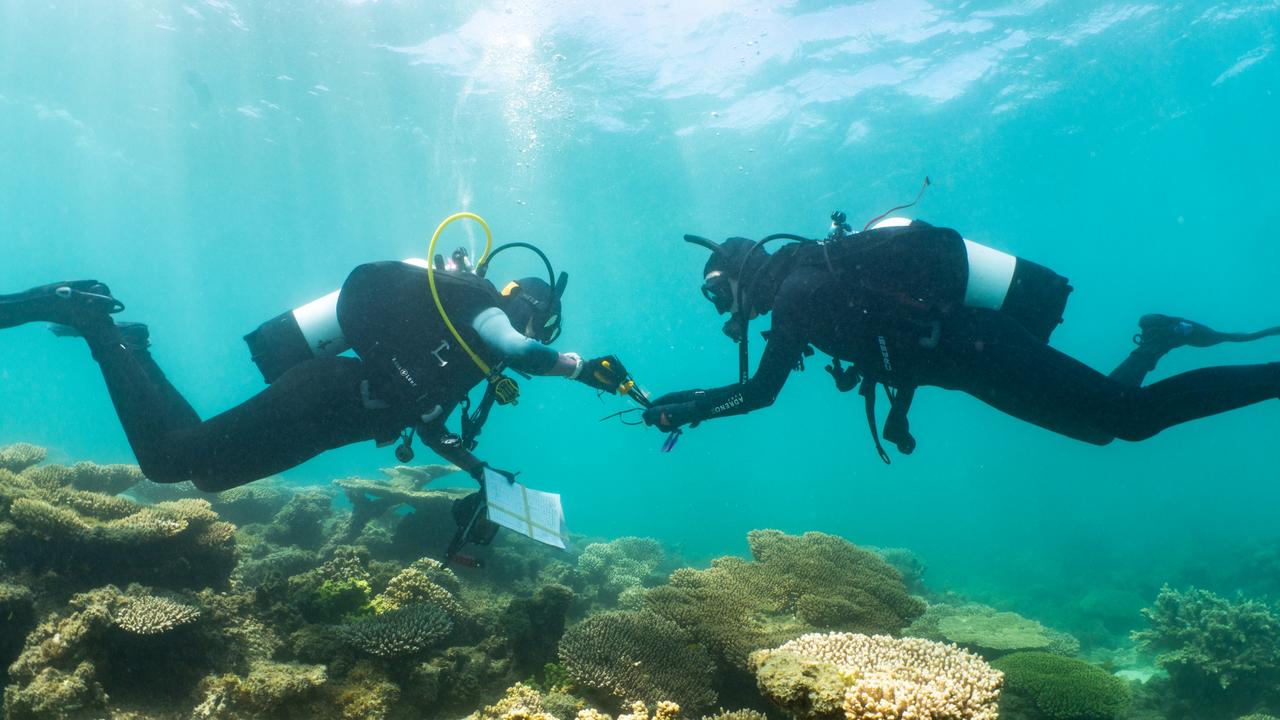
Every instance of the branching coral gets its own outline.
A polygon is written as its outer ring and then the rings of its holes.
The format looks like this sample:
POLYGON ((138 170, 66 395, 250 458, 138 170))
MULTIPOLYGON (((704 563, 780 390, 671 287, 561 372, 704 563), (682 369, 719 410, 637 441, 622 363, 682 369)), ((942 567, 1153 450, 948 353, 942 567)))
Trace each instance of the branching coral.
POLYGON ((1175 694, 1188 703, 1206 708, 1249 710, 1259 701, 1276 693, 1275 689, 1280 682, 1280 617, 1264 603, 1245 599, 1231 601, 1204 590, 1192 589, 1182 592, 1164 587, 1152 607, 1142 611, 1151 627, 1133 634, 1134 639, 1145 649, 1157 654, 1157 661, 1169 672, 1175 694))
POLYGON ((758 651, 751 659, 762 694, 800 720, 996 720, 1002 676, 979 657, 953 646, 920 639, 840 633, 804 635, 773 650, 758 651))
POLYGON ((78 462, 71 466, 53 464, 33 467, 23 474, 37 484, 47 488, 64 487, 110 495, 116 495, 144 481, 145 477, 137 465, 116 464, 102 465, 90 462, 78 462))
POLYGON ((655 585, 659 580, 658 571, 665 559, 665 554, 660 544, 651 538, 624 537, 605 543, 593 543, 586 546, 577 561, 577 568, 588 584, 586 594, 605 604, 615 601, 621 593, 632 589, 655 585))
POLYGON ((677 569, 666 584, 650 591, 644 597, 649 608, 688 630, 727 665, 745 669, 748 655, 758 648, 772 646, 805 633, 823 629, 855 630, 862 632, 897 632, 922 613, 925 604, 907 594, 898 572, 873 553, 861 549, 840 538, 819 533, 792 536, 768 529, 748 534, 754 562, 728 556, 715 560, 708 570, 677 569))
POLYGON ((994 667, 1005 674, 1005 694, 1010 698, 1009 705, 1024 704, 1035 709, 1035 716, 1049 720, 1113 720, 1129 705, 1129 692, 1123 681, 1097 667, 1080 660, 1041 652, 1018 652, 993 661, 994 667))
POLYGON ((14 473, 18 473, 43 461, 47 455, 47 450, 42 447, 28 443, 21 442, 0 447, 0 470, 6 470, 14 473))
POLYGON ((200 609, 162 597, 147 595, 132 598, 114 614, 114 621, 116 626, 128 632, 138 635, 159 635, 196 622, 201 616, 200 609))
POLYGON ((452 630, 453 624, 446 611, 435 605, 424 604, 404 607, 350 623, 345 627, 345 636, 352 646, 370 655, 382 658, 396 658, 417 655, 446 637, 452 630))
POLYGON ((576 684, 604 693, 619 701, 638 700, 653 702, 670 699, 690 708, 704 708, 712 706, 718 698, 711 685, 714 667, 708 654, 674 623, 652 614, 623 611, 593 615, 567 630, 560 641, 559 654, 562 664, 576 684))

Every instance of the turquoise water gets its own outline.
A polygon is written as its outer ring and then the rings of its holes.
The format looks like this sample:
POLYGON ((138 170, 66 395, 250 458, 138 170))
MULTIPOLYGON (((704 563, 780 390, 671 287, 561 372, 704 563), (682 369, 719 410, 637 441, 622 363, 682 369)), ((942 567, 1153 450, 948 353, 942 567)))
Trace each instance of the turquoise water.
MULTIPOLYGON (((829 212, 844 208, 855 225, 913 196, 925 174, 934 180, 916 215, 1068 275, 1077 289, 1054 345, 1106 371, 1126 355, 1140 313, 1175 312, 1232 330, 1280 323, 1275 285, 1280 67, 1274 54, 1280 2, 1225 4, 826 2, 500 2, 496 3, 133 1, 3 4, 0 18, 0 292, 76 276, 103 279, 130 306, 124 317, 150 323, 157 359, 203 415, 218 413, 262 388, 240 337, 267 318, 335 289, 357 263, 423 254, 435 223, 460 208, 486 216, 500 241, 535 241, 571 276, 560 349, 619 354, 650 391, 725 384, 735 377, 736 352, 697 289, 704 254, 679 241, 683 235, 825 234, 829 212)), ((702 425, 665 456, 657 432, 597 421, 626 405, 552 378, 527 383, 520 407, 495 414, 479 454, 537 487, 563 493, 571 529, 594 535, 648 534, 680 546, 691 560, 743 549, 747 529, 825 530, 865 544, 911 547, 931 566, 926 580, 1056 618, 1101 592, 1149 600, 1162 582, 1214 581, 1214 568, 1275 541, 1277 405, 1273 403, 1172 429, 1148 442, 1092 448, 1011 420, 963 395, 923 389, 911 418, 921 449, 885 468, 872 451, 856 397, 838 395, 814 362, 766 412, 702 425)), ((0 444, 24 439, 105 463, 132 459, 88 350, 32 325, 4 332, 0 365, 0 444)), ((370 444, 333 451, 287 474, 300 484, 375 473, 394 459, 370 444)), ((1203 365, 1277 360, 1280 341, 1172 354, 1156 376, 1203 365)), ((535 265, 505 258, 494 273, 527 274, 535 265)), ((448 238, 477 247, 471 227, 448 238)))

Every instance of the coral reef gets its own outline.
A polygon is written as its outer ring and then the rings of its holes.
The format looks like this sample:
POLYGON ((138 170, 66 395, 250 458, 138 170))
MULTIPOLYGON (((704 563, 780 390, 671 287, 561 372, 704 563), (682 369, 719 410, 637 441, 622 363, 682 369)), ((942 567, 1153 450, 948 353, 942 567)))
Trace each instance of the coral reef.
POLYGON ((713 706, 718 697, 712 687, 714 667, 708 654, 675 624, 650 613, 621 611, 596 614, 569 628, 562 637, 559 646, 560 661, 576 685, 604 694, 617 701, 638 700, 649 702, 671 699, 692 710, 713 706))
POLYGON ((1048 628, 1040 623, 1011 612, 1002 612, 988 606, 979 604, 950 605, 946 604, 935 604, 929 606, 924 614, 904 630, 904 634, 931 640, 953 643, 991 659, 1001 655, 1019 651, 1040 650, 1070 656, 1079 652, 1079 642, 1069 635, 1048 628))
POLYGON ((1002 675, 977 656, 952 646, 916 638, 896 638, 845 633, 807 634, 772 650, 761 650, 750 658, 762 693, 777 705, 801 720, 996 720, 1002 675))
MULTIPOLYGON (((1040 651, 1073 655, 1079 644, 1033 620, 924 588, 922 561, 906 549, 869 549, 828 534, 749 533, 750 557, 719 557, 707 567, 679 567, 655 540, 632 537, 576 542, 577 554, 548 549, 506 532, 487 547, 469 548, 477 564, 437 562, 454 528, 452 505, 466 491, 424 488, 449 467, 390 468, 387 482, 349 479, 314 487, 274 478, 211 496, 184 484, 144 483, 135 466, 48 463, 42 447, 18 445, 0 449, 0 676, 7 720, 233 720, 267 717, 295 720, 439 720, 468 716, 481 720, 632 720, 765 720, 771 703, 805 720, 987 718, 997 674, 972 652, 1010 666, 1001 720, 1095 719, 1111 712, 1117 680, 1101 669, 1040 651), (947 602, 927 607, 916 594, 947 602), (920 638, 885 638, 904 631, 920 638)), ((1168 591, 1147 614, 1151 628, 1136 637, 1170 672, 1156 675, 1125 635, 1115 647, 1090 647, 1087 655, 1135 681, 1126 720, 1210 720, 1276 712, 1280 679, 1280 636, 1272 610, 1259 603, 1168 591)), ((1122 628, 1130 597, 1111 614, 1122 628)))
POLYGON ((68 485, 52 483, 51 476, 66 480, 61 473, 40 474, 47 466, 38 466, 18 475, 0 470, 0 560, 17 569, 58 573, 78 590, 110 582, 138 582, 167 587, 199 587, 225 584, 236 562, 235 526, 221 521, 205 500, 186 499, 147 506, 114 495, 74 489, 68 485))
POLYGON ((1151 627, 1134 633, 1134 639, 1143 648, 1156 654, 1157 662, 1169 672, 1173 693, 1186 707, 1247 712, 1264 703, 1275 702, 1280 694, 1280 616, 1264 603, 1248 599, 1228 600, 1208 591, 1195 589, 1177 591, 1166 586, 1159 594, 1153 606, 1142 611, 1151 627))
POLYGON ((1002 705, 1008 714, 1017 713, 1039 720, 1114 720, 1129 704, 1129 692, 1123 681, 1097 667, 1080 660, 1042 652, 1019 652, 1002 657, 991 664, 1005 676, 1005 687, 1002 705))

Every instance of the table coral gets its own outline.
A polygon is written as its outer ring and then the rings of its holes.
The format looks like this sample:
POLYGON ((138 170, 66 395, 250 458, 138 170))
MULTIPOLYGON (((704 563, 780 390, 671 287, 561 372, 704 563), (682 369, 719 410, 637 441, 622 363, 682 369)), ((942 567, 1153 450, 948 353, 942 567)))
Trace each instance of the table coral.
POLYGON ((771 701, 801 720, 996 720, 1002 675, 977 656, 952 646, 916 638, 897 638, 846 633, 806 634, 777 648, 756 652, 751 659, 761 692, 771 701))
POLYGON ((694 709, 710 707, 718 700, 712 685, 714 666, 705 650, 691 642, 689 635, 674 623, 648 612, 621 611, 594 615, 568 629, 559 643, 559 660, 576 684, 605 694, 619 701, 639 700, 653 702, 670 699, 694 709))
POLYGON ((951 642, 990 658, 1017 651, 1040 650, 1070 656, 1079 651, 1079 642, 1069 635, 1046 627, 1040 623, 1012 612, 1003 611, 981 604, 950 605, 946 604, 935 604, 929 606, 924 614, 904 630, 904 634, 936 641, 951 642))

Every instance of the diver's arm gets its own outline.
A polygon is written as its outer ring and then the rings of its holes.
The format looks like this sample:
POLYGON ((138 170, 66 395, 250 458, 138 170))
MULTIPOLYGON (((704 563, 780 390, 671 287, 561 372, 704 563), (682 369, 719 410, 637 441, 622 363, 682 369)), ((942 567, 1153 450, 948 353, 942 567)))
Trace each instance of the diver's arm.
POLYGON ((473 478, 481 471, 485 463, 463 447, 458 436, 450 432, 444 423, 443 419, 438 419, 428 424, 420 425, 417 429, 419 437, 426 446, 443 459, 455 465, 473 478))
POLYGON ((524 335, 515 329, 506 314, 496 307, 490 307, 477 314, 472 326, 489 348, 500 357, 510 368, 533 375, 572 377, 580 370, 582 360, 574 354, 558 352, 543 344, 524 335))
POLYGON ((708 390, 683 391, 662 396, 654 401, 654 406, 645 411, 645 422, 666 429, 715 418, 743 414, 772 405, 791 372, 802 356, 806 343, 797 335, 779 331, 776 323, 757 371, 746 383, 734 384, 708 390))

